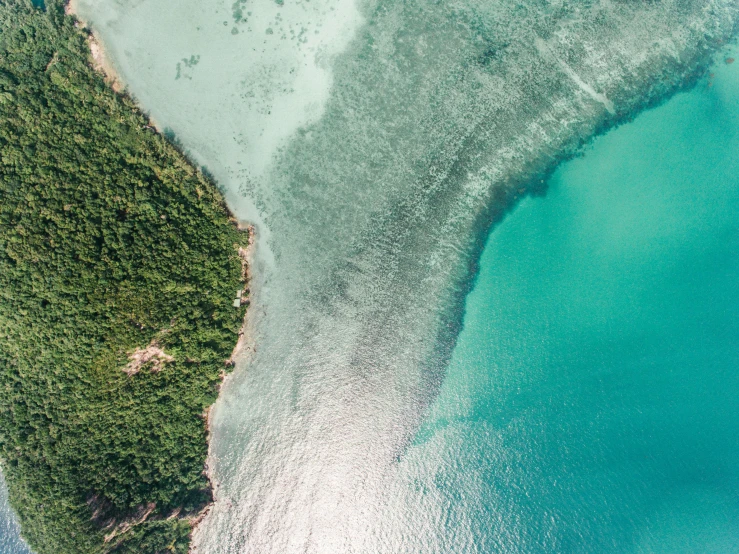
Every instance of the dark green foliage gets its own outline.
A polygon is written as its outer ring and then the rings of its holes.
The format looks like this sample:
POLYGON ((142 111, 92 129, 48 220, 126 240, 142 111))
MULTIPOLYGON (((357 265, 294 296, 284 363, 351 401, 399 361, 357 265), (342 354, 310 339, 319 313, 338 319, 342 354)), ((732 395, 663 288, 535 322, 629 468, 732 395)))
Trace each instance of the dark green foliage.
POLYGON ((123 536, 123 540, 113 546, 111 552, 117 554, 137 554, 153 552, 163 552, 179 554, 188 554, 189 546, 189 534, 191 530, 189 523, 180 519, 173 519, 166 521, 155 521, 146 526, 137 526, 123 536))
POLYGON ((215 187, 160 135, 154 132, 129 98, 114 93, 91 67, 85 33, 77 29, 59 0, 46 1, 46 10, 35 8, 29 0, 0 0, 0 457, 26 538, 38 554, 117 552, 126 553, 187 552, 190 517, 211 499, 203 469, 207 444, 202 412, 213 402, 224 363, 236 341, 244 310, 231 307, 234 291, 243 286, 237 245, 247 238, 234 227, 215 187), (124 372, 132 352, 154 342, 174 359, 157 370, 151 361, 131 377, 124 372), (152 504, 154 509, 143 523, 130 527, 124 522, 137 523, 152 504), (118 534, 106 543, 103 537, 117 529, 118 534))

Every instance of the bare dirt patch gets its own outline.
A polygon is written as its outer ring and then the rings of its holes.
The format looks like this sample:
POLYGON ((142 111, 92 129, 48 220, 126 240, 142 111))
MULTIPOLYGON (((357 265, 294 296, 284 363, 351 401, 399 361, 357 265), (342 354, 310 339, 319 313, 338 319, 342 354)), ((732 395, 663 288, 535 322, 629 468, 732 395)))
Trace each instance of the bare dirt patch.
POLYGON ((154 339, 145 349, 138 348, 129 356, 130 362, 123 370, 127 375, 132 376, 136 374, 147 364, 152 362, 151 372, 156 372, 161 371, 166 363, 170 363, 174 361, 174 357, 164 352, 154 339))

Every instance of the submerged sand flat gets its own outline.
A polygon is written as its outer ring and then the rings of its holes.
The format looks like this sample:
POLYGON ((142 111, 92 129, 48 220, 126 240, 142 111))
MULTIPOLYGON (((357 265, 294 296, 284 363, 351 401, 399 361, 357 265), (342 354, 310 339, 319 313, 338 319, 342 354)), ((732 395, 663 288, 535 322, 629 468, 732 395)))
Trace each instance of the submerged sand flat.
MULTIPOLYGON (((403 474, 397 469, 428 405, 437 395, 462 316, 462 306, 487 227, 520 197, 542 189, 548 169, 599 131, 692 80, 709 55, 733 34, 739 7, 731 1, 597 2, 410 2, 157 0, 143 1, 83 0, 78 10, 97 30, 124 82, 163 129, 168 129, 222 184, 237 215, 258 225, 250 326, 254 349, 228 381, 214 412, 211 468, 218 483, 217 502, 196 533, 197 552, 440 552, 439 524, 421 512, 410 528, 388 511, 403 474)), ((467 498, 458 505, 459 525, 464 525, 467 498)))

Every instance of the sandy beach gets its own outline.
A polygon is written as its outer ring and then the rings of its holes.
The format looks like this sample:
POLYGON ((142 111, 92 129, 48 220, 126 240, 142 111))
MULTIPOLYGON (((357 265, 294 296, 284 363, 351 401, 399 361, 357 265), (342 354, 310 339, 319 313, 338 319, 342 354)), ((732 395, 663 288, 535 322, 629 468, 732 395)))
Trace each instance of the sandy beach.
POLYGON ((76 18, 79 23, 88 31, 88 41, 94 68, 103 74, 107 83, 117 92, 122 92, 125 87, 96 32, 90 28, 87 22, 80 17, 78 10, 79 6, 77 0, 69 0, 65 7, 65 13, 76 18))

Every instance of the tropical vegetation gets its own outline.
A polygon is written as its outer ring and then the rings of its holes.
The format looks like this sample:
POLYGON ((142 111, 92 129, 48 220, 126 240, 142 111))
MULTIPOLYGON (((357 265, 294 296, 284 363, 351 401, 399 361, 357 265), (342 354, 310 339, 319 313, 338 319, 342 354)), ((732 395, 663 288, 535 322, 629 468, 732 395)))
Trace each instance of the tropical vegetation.
POLYGON ((246 243, 245 233, 238 230, 213 182, 190 163, 174 145, 154 129, 129 96, 114 92, 91 64, 87 30, 55 0, 38 7, 29 0, 0 0, 0 461, 26 540, 38 554, 187 552, 192 520, 212 498, 204 467, 207 450, 204 412, 213 401, 243 319, 245 307, 234 308, 235 291, 244 287, 239 247, 246 243))

